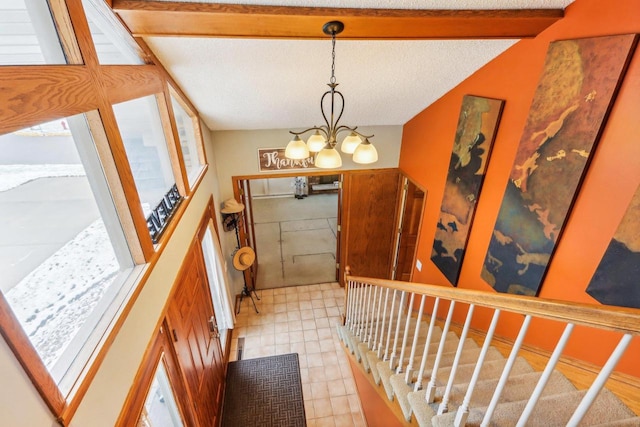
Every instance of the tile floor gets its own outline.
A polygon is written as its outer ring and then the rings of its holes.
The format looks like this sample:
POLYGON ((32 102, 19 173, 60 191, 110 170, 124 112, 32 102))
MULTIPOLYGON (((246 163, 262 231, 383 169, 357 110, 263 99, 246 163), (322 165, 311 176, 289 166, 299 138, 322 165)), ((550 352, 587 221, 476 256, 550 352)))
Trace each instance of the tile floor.
POLYGON ((244 337, 242 359, 261 357, 290 353, 298 353, 299 357, 307 423, 308 427, 320 427, 365 426, 359 398, 348 360, 338 336, 336 327, 339 323, 344 304, 344 290, 336 283, 320 284, 261 290, 257 291, 260 301, 256 301, 260 313, 256 314, 249 299, 243 300, 232 339, 230 361, 238 360, 238 338, 244 337))
POLYGON ((253 198, 253 202, 254 224, 259 267, 256 287, 260 289, 312 284, 334 281, 335 277, 337 221, 337 194, 313 194, 303 199, 296 199, 292 196, 286 197, 253 198))

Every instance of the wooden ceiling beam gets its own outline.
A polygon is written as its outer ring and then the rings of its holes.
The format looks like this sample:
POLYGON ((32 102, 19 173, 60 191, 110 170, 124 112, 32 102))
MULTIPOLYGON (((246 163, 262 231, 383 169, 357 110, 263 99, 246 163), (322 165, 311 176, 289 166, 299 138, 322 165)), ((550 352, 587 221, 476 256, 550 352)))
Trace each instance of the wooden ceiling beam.
POLYGON ((471 10, 431 10, 327 8, 199 3, 128 0, 112 0, 113 9, 129 28, 133 35, 138 37, 159 36, 181 36, 251 38, 319 39, 328 37, 322 32, 322 26, 328 21, 339 20, 345 23, 345 30, 340 34, 339 39, 382 40, 450 39, 517 39, 534 37, 564 16, 562 9, 471 10))

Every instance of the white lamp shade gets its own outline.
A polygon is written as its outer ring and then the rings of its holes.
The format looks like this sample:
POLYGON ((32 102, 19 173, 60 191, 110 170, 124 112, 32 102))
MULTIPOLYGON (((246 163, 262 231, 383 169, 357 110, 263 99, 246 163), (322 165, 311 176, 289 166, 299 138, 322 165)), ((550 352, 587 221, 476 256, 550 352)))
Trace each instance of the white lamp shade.
POLYGON ((320 131, 316 131, 312 136, 310 136, 307 142, 308 150, 311 152, 319 152, 324 148, 326 144, 326 140, 325 139, 319 132, 320 131))
POLYGON ((358 135, 352 132, 343 140, 341 147, 341 151, 344 153, 353 154, 357 146, 361 144, 362 140, 358 135))
POLYGON ((304 141, 300 139, 297 134, 288 144, 285 150, 285 157, 291 159, 305 159, 309 157, 309 150, 307 146, 304 141))
POLYGON ((328 169, 341 167, 342 163, 340 155, 335 148, 323 148, 317 155, 314 163, 316 167, 328 169))
POLYGON ((352 160, 356 163, 363 164, 368 164, 376 162, 378 160, 378 156, 377 151, 373 145, 366 138, 365 141, 358 145, 353 154, 352 160))

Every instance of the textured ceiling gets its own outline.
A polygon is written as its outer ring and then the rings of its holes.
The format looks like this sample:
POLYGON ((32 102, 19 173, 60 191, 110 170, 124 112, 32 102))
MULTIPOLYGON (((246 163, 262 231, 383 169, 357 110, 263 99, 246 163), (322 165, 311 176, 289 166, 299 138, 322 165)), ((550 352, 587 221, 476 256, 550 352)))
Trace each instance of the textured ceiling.
MULTIPOLYGON (((331 40, 290 40, 145 37, 147 43, 198 109, 206 123, 212 130, 265 129, 299 129, 323 123, 318 104, 330 78, 331 40)), ((478 69, 512 45, 517 40, 383 41, 360 41, 342 40, 338 37, 336 48, 336 79, 347 103, 341 123, 353 126, 382 125, 402 125, 478 69)), ((397 1, 383 0, 291 1, 240 0, 224 2, 231 3, 298 6, 427 9, 480 9, 565 8, 572 0, 488 0, 480 2, 476 0, 423 0, 397 1)))

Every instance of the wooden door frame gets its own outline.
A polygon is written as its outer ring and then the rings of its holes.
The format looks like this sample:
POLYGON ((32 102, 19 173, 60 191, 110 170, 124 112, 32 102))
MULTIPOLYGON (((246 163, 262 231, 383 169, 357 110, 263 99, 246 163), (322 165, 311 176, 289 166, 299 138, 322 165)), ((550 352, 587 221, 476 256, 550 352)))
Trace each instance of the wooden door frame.
MULTIPOLYGON (((244 199, 245 205, 245 210, 249 210, 252 220, 250 224, 246 221, 244 226, 240 228, 240 242, 241 246, 246 245, 251 246, 256 252, 256 260, 250 268, 244 271, 244 278, 249 289, 255 289, 255 280, 257 279, 259 254, 256 246, 255 237, 255 232, 253 220, 253 208, 251 204, 251 194, 247 195, 241 192, 243 188, 243 182, 247 182, 247 187, 250 191, 250 180, 273 178, 285 178, 303 176, 317 176, 340 175, 340 182, 342 183, 345 175, 352 171, 341 170, 312 169, 289 172, 250 175, 232 176, 232 186, 235 200, 242 202, 244 199), (253 242, 248 238, 246 228, 251 226, 251 235, 254 236, 253 242)), ((343 190, 342 184, 338 192, 337 221, 336 252, 336 264, 340 263, 339 255, 341 252, 341 234, 340 230, 341 226, 343 190)), ((336 266, 336 281, 341 281, 340 276, 340 267, 336 266)))
MULTIPOLYGON (((397 222, 396 232, 398 236, 396 240, 396 245, 393 254, 393 262, 391 266, 390 276, 397 280, 394 275, 397 270, 399 258, 398 257, 401 244, 405 205, 406 203, 406 193, 408 190, 409 183, 410 183, 422 191, 425 195, 420 214, 420 222, 418 226, 418 236, 420 236, 422 230, 425 208, 426 210, 426 202, 427 192, 425 188, 403 172, 401 170, 401 188, 402 194, 399 200, 398 206, 396 210, 397 214, 396 218, 397 222)), ((418 250, 418 240, 416 244, 412 258, 412 266, 415 266, 418 250)), ((410 277, 410 281, 413 280, 414 269, 412 267, 410 277)))

